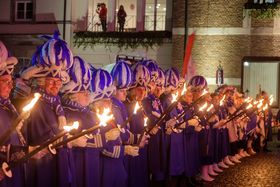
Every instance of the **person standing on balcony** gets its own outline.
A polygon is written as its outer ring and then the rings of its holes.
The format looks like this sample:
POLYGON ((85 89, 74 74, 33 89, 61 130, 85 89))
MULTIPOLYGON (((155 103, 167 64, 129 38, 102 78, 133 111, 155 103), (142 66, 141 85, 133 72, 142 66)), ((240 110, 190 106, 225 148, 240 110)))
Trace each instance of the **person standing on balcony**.
POLYGON ((123 5, 120 5, 117 16, 118 20, 119 28, 119 32, 124 32, 124 28, 125 20, 127 16, 127 15, 124 9, 123 5))
POLYGON ((99 7, 96 11, 99 15, 100 20, 102 27, 102 31, 105 32, 107 31, 107 22, 106 24, 107 20, 107 10, 105 2, 104 4, 103 2, 100 6, 100 10, 99 7))

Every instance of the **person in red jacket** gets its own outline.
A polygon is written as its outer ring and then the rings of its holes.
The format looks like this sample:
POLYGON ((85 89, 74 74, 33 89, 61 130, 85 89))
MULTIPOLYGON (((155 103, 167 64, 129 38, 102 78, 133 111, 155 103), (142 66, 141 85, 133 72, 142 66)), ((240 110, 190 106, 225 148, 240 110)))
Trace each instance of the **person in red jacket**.
POLYGON ((102 27, 102 31, 106 32, 107 30, 107 22, 106 24, 107 20, 107 10, 106 5, 107 4, 104 3, 100 4, 100 10, 98 7, 97 12, 99 15, 100 20, 102 27))

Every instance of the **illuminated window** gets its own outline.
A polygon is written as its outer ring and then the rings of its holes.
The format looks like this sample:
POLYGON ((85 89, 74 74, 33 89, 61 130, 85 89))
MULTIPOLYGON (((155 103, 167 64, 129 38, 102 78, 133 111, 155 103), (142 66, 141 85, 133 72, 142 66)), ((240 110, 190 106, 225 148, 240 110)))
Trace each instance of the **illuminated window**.
POLYGON ((146 6, 145 13, 146 11, 145 22, 145 30, 151 31, 166 30, 166 11, 167 9, 166 4, 166 0, 146 0, 146 6))

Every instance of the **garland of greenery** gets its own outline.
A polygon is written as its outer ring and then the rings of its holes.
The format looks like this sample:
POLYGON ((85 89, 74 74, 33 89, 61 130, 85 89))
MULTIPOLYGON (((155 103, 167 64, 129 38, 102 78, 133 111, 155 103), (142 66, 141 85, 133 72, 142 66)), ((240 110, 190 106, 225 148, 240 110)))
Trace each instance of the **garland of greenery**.
POLYGON ((245 9, 251 9, 249 13, 250 16, 257 19, 270 19, 276 17, 274 16, 279 16, 279 11, 278 13, 279 8, 278 3, 271 3, 255 4, 251 4, 253 3, 247 4, 246 2, 245 7, 245 9))
POLYGON ((86 31, 82 31, 80 32, 76 32, 74 35, 74 46, 79 47, 93 47, 98 44, 105 44, 105 48, 113 45, 118 47, 127 49, 130 48, 135 49, 139 47, 150 48, 161 45, 166 41, 170 41, 172 36, 172 33, 168 31, 156 31, 134 32, 96 32, 86 31))

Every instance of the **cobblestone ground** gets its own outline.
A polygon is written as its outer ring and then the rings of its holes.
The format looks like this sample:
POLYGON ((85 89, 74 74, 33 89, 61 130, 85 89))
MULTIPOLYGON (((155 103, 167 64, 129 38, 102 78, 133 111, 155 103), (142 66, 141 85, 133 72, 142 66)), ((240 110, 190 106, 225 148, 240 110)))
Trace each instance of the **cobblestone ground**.
POLYGON ((216 177, 214 181, 210 183, 206 183, 202 186, 211 187, 223 186, 242 187, 251 187, 249 186, 258 187, 280 187, 280 148, 277 147, 280 143, 275 141, 270 143, 269 144, 269 148, 273 152, 265 153, 258 153, 257 155, 241 159, 242 163, 231 167, 225 170, 220 175, 216 177))

